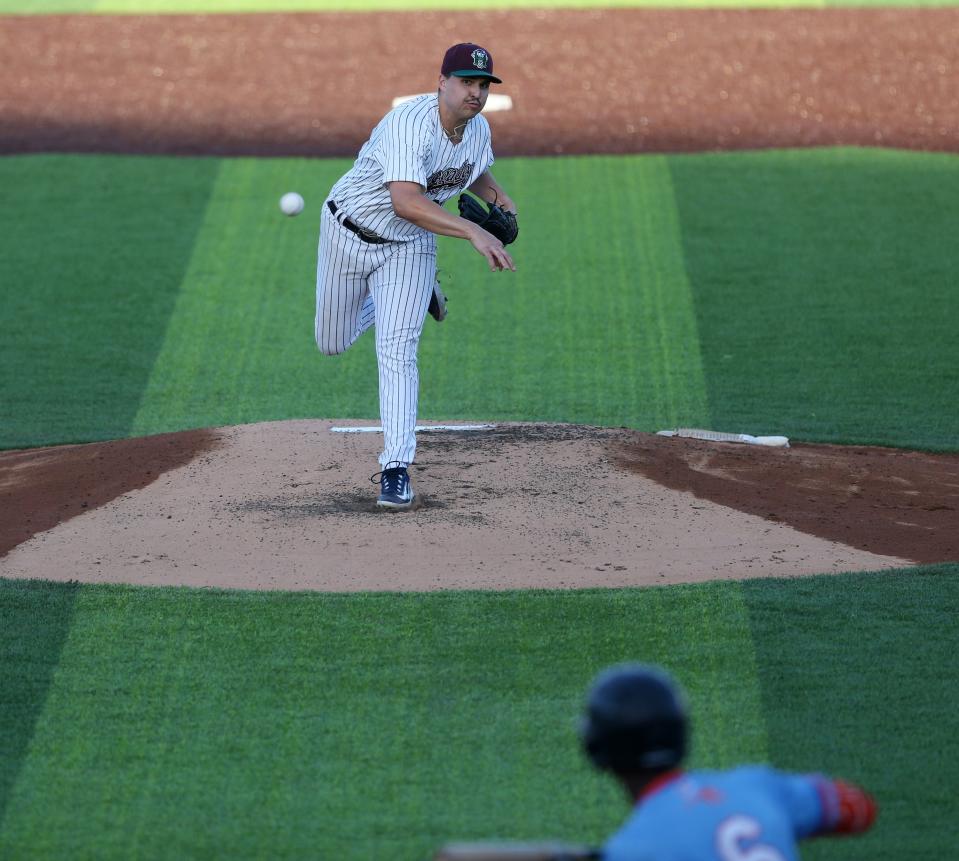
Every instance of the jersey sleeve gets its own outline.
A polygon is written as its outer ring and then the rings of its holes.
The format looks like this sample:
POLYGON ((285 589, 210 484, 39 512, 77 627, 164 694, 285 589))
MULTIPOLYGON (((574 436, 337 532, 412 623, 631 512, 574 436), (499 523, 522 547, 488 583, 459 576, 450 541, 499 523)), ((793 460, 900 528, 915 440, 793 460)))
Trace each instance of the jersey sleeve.
POLYGON ((858 833, 867 830, 875 819, 876 807, 870 796, 858 787, 817 774, 789 774, 769 770, 767 776, 792 823, 797 839, 824 834, 858 833))
POLYGON ((421 111, 394 111, 384 119, 384 126, 373 155, 382 170, 382 180, 384 184, 395 181, 414 182, 426 188, 427 182, 427 168, 433 131, 429 115, 421 111))
POLYGON ((752 773, 751 779, 765 786, 765 792, 775 800, 789 822, 797 839, 801 839, 822 831, 826 823, 826 812, 823 807, 820 785, 821 778, 817 775, 807 775, 782 772, 766 767, 752 767, 747 770, 752 773))
POLYGON ((483 159, 485 164, 482 172, 488 171, 495 161, 492 146, 492 140, 491 129, 486 118, 482 117, 484 125, 485 142, 483 159))

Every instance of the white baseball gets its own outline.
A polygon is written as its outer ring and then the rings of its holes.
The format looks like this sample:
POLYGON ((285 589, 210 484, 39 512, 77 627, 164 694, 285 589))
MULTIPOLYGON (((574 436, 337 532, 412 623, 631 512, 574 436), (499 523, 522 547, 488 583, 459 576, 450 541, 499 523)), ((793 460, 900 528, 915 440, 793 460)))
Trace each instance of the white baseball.
POLYGON ((303 197, 299 194, 295 192, 290 192, 283 195, 280 200, 280 208, 283 213, 289 216, 294 216, 303 211, 305 205, 303 197))

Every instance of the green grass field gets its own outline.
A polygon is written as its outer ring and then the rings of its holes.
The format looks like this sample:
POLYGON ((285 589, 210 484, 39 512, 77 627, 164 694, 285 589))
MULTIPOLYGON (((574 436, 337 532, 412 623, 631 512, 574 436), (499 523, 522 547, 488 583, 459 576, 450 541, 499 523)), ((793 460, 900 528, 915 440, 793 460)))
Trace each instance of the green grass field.
POLYGON ((596 842, 617 825, 627 810, 612 784, 586 767, 573 732, 586 684, 601 667, 627 658, 660 661, 683 680, 696 715, 691 764, 711 767, 760 760, 799 770, 825 770, 870 786, 883 809, 880 824, 866 838, 812 843, 804 858, 872 860, 947 857, 951 790, 959 776, 959 719, 956 715, 955 615, 959 609, 959 565, 903 572, 631 590, 338 596, 306 593, 248 593, 0 582, 0 636, 4 699, 0 728, 0 851, 2 857, 424 859, 451 835, 466 838, 551 836, 596 842))
MULTIPOLYGON (((421 348, 421 416, 434 419, 520 419, 626 426, 648 431, 679 425, 786 435, 794 439, 954 450, 959 446, 954 404, 959 403, 959 304, 955 300, 952 243, 959 230, 959 157, 878 150, 824 149, 727 154, 502 160, 496 173, 523 205, 517 273, 492 273, 464 242, 444 240, 439 262, 452 313, 440 327, 428 320, 421 348), (564 187, 579 209, 557 212, 548 189, 564 187)), ((96 440, 187 428, 298 417, 371 417, 378 413, 372 336, 339 358, 322 357, 312 344, 313 294, 319 203, 348 160, 210 159, 46 155, 0 159, 0 184, 22 205, 0 211, 0 253, 12 288, 1 295, 3 318, 13 322, 0 346, 0 448, 96 440), (295 220, 281 216, 276 201, 289 188, 303 192, 309 207, 295 220)))

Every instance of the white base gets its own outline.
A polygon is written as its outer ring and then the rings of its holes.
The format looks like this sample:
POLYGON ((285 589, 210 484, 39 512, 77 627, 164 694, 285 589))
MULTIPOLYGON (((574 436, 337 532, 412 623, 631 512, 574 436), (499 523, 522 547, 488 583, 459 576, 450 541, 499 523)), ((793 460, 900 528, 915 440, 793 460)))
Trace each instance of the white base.
MULTIPOLYGON (((457 431, 478 431, 496 428, 496 424, 478 424, 476 425, 432 425, 426 426, 418 425, 414 428, 416 432, 457 431)), ((331 427, 330 431, 334 433, 382 433, 382 426, 361 426, 359 427, 331 427)))
POLYGON ((678 428, 673 430, 662 430, 656 433, 663 436, 691 438, 712 441, 735 442, 772 447, 789 447, 789 439, 784 436, 757 436, 741 433, 733 433, 691 428, 678 428))

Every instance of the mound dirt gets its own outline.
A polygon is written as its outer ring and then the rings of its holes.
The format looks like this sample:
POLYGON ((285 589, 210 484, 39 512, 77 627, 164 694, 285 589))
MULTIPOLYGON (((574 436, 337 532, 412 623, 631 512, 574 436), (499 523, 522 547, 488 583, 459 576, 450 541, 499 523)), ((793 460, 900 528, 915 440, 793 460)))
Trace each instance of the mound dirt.
POLYGON ((420 500, 414 511, 400 514, 378 511, 369 477, 377 468, 380 434, 331 432, 331 420, 300 420, 196 431, 125 441, 0 454, 0 482, 4 512, 12 512, 18 544, 0 558, 0 576, 98 582, 337 591, 542 588, 621 586, 882 569, 957 558, 959 457, 877 449, 804 446, 776 450, 662 437, 627 430, 558 425, 506 424, 479 432, 422 432, 412 476, 420 500), (109 491, 100 478, 110 475, 109 491))

